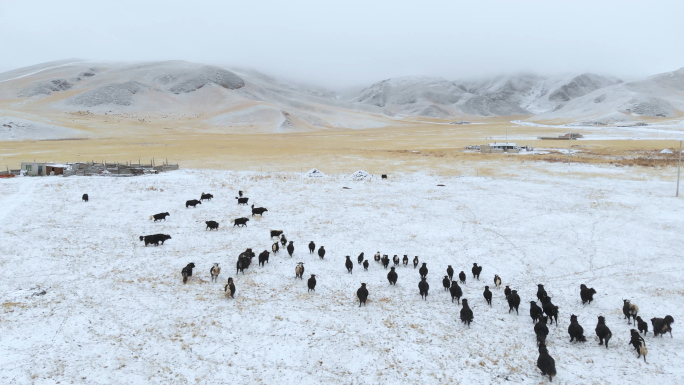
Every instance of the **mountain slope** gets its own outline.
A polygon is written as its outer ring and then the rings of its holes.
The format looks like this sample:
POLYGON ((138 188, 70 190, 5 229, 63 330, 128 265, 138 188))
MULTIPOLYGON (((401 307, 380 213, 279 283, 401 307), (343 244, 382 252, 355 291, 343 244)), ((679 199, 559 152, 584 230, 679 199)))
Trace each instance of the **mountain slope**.
POLYGON ((504 76, 478 81, 448 81, 443 79, 421 78, 407 78, 388 79, 370 86, 360 92, 355 101, 383 108, 383 112, 390 115, 399 114, 422 116, 445 117, 452 115, 466 114, 480 116, 530 114, 551 111, 563 103, 609 85, 620 83, 619 79, 591 74, 584 74, 573 77, 546 77, 528 74, 512 76, 504 76), (435 114, 436 109, 441 113, 435 114))
POLYGON ((557 110, 535 116, 530 120, 569 120, 594 124, 608 124, 641 119, 645 117, 667 118, 676 116, 684 110, 684 68, 678 70, 653 76, 645 79, 618 84, 602 88, 563 104, 557 110))
MULTIPOLYGON (((138 127, 226 132, 279 132, 374 128, 411 124, 405 116, 447 120, 462 118, 475 121, 479 117, 519 115, 530 115, 529 120, 568 123, 608 124, 648 118, 669 118, 679 116, 684 110, 684 69, 625 83, 614 77, 586 73, 575 76, 543 76, 532 74, 501 76, 488 79, 456 81, 424 77, 403 77, 383 80, 344 97, 337 92, 311 86, 284 82, 249 69, 229 69, 218 66, 180 61, 126 63, 67 61, 40 64, 0 74, 0 115, 14 119, 36 119, 36 127, 61 127, 88 131, 84 135, 138 127)), ((28 124, 21 132, 5 132, 2 137, 32 137, 28 124)), ((68 136, 81 136, 78 131, 56 130, 68 136)))
POLYGON ((214 130, 223 129, 257 130, 265 132, 280 131, 300 131, 336 128, 358 128, 381 127, 388 124, 387 118, 379 115, 372 107, 351 105, 338 100, 336 93, 309 87, 305 88, 282 83, 253 71, 231 71, 220 67, 182 61, 133 63, 99 63, 85 62, 48 64, 14 71, 9 75, 0 74, 6 81, 0 83, 0 109, 5 110, 7 115, 19 116, 26 113, 63 121, 63 113, 78 114, 81 121, 92 114, 95 119, 104 115, 130 119, 150 125, 156 122, 167 125, 178 119, 192 119, 194 127, 214 130))

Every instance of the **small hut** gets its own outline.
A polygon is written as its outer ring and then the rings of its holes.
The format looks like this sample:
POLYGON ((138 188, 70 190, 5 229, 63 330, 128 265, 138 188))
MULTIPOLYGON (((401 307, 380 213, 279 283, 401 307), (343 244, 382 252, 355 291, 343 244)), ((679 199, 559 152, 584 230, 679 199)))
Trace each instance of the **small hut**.
POLYGON ((34 176, 42 176, 59 175, 63 175, 65 169, 70 169, 70 166, 63 164, 39 162, 21 162, 21 170, 25 175, 34 176))

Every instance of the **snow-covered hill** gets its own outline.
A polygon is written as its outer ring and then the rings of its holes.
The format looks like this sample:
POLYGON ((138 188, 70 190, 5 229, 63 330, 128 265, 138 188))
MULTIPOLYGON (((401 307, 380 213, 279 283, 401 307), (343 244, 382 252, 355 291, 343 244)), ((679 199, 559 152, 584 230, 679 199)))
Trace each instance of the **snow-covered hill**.
POLYGON ((587 73, 578 75, 546 76, 531 74, 508 75, 478 80, 447 80, 439 78, 414 77, 392 78, 371 85, 357 92, 342 93, 313 86, 282 81, 249 69, 238 69, 181 61, 147 62, 132 63, 65 61, 47 63, 0 74, 0 115, 28 118, 35 116, 45 118, 42 122, 69 128, 72 121, 66 114, 86 112, 98 117, 80 124, 97 131, 101 129, 104 114, 133 117, 149 122, 157 118, 157 124, 166 128, 168 116, 193 117, 192 128, 214 131, 267 132, 312 131, 344 128, 359 129, 405 124, 404 116, 468 120, 492 116, 529 115, 529 121, 542 122, 608 124, 653 117, 658 118, 679 117, 684 111, 684 69, 626 83, 614 77, 587 73))
POLYGON ((209 128, 233 127, 264 132, 313 130, 343 127, 350 128, 380 127, 387 124, 386 118, 378 115, 376 110, 363 105, 354 106, 338 100, 336 93, 318 88, 284 83, 251 70, 231 70, 216 66, 180 61, 134 63, 88 62, 49 63, 0 75, 0 109, 49 116, 61 116, 66 112, 88 111, 96 115, 117 114, 152 116, 173 114, 198 117, 197 124, 209 128))
POLYGON ((678 70, 653 76, 646 79, 608 86, 571 100, 561 105, 554 111, 535 116, 532 120, 571 120, 596 124, 611 124, 628 121, 637 120, 643 117, 656 117, 667 118, 676 116, 684 112, 684 68, 678 70))
POLYGON ((382 107, 386 114, 400 114, 446 118, 453 115, 464 114, 484 116, 533 114, 553 110, 563 103, 609 85, 620 83, 619 79, 591 74, 584 74, 577 76, 547 77, 529 74, 525 75, 504 76, 478 81, 448 81, 443 79, 421 78, 410 77, 384 80, 363 90, 355 97, 355 101, 382 107))
MULTIPOLYGON (((527 304, 535 298, 536 284, 543 283, 560 309, 559 326, 549 326, 548 350, 557 362, 557 383, 679 383, 684 376, 681 365, 682 335, 677 327, 684 316, 679 300, 683 292, 681 244, 683 200, 672 200, 672 181, 622 179, 622 170, 610 169, 610 177, 571 178, 566 165, 548 164, 546 171, 515 178, 515 169, 502 179, 403 175, 353 181, 350 175, 307 178, 293 174, 238 173, 191 170, 131 178, 81 177, 20 177, 0 182, 0 252, 2 307, 0 318, 0 383, 114 383, 217 384, 232 383, 369 384, 406 383, 437 384, 546 383, 536 368, 537 348, 527 304), (637 358, 628 341, 630 328, 620 311, 623 297, 638 304, 642 318, 674 316, 674 338, 646 336, 648 364, 637 358), (375 253, 417 256, 428 266, 429 298, 424 302, 418 293, 419 274, 411 267, 399 266, 397 287, 389 286, 384 268, 372 261, 367 272, 357 264, 350 275, 344 267, 345 255, 371 257, 375 253), (249 247, 258 252, 271 247, 270 229, 282 229, 296 248, 292 259, 283 250, 262 268, 255 263, 243 276, 233 271, 238 253, 249 247), (470 330, 458 321, 459 308, 440 284, 448 264, 469 274, 463 289, 476 318, 470 330), (493 307, 487 306, 481 292, 496 273, 522 296, 520 314, 509 314, 502 290, 494 290, 493 307), (604 315, 613 334, 608 350, 598 345, 593 332, 598 315, 604 315), (567 331, 570 315, 576 313, 589 341, 570 344, 567 331), (269 209, 262 217, 251 217, 249 208, 235 204, 235 191, 243 190, 252 203, 269 209), (138 236, 163 232, 172 236, 162 247, 144 246, 138 236), (578 293, 581 282, 597 290, 594 303, 582 307, 578 293), (363 281, 371 291, 367 306, 359 308, 354 292, 363 281), (222 287, 228 277, 236 279, 236 299, 224 299, 222 287), (215 198, 188 210, 183 204, 205 191, 215 198), (183 286, 179 270, 191 261, 197 266, 189 283, 183 286), (328 251, 323 261, 306 250, 310 240, 328 251), (217 261, 223 268, 218 283, 210 283, 209 268, 217 261), (474 261, 483 267, 481 281, 473 280, 469 270, 474 261), (295 263, 305 262, 305 280, 294 280, 295 263), (248 227, 232 227, 231 218, 249 216, 248 227), (317 274, 316 292, 307 292, 306 277, 317 274), (149 215, 169 211, 166 222, 151 222, 149 215), (219 221, 219 231, 205 231, 205 220, 219 221), (89 193, 89 203, 80 202, 82 193, 89 193)), ((570 171, 598 175, 608 170, 585 165, 571 165, 570 171)))

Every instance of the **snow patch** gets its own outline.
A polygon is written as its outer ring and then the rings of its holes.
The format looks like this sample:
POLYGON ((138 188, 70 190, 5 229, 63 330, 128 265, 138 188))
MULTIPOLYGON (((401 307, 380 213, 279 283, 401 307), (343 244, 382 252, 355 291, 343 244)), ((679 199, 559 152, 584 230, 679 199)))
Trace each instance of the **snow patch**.
POLYGON ((324 173, 315 168, 310 170, 306 173, 304 175, 305 178, 322 178, 326 176, 324 173))
POLYGON ((359 170, 351 174, 351 179, 357 181, 366 180, 371 178, 371 176, 368 172, 361 170, 359 170))

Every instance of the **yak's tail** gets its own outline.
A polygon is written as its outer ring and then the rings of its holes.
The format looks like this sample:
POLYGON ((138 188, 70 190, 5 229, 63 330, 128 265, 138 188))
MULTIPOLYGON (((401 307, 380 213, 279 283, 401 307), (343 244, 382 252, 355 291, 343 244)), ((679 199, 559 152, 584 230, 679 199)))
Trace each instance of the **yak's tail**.
POLYGON ((144 236, 140 236, 139 238, 141 242, 142 241, 144 240, 144 236))
POLYGON ((188 280, 188 277, 185 273, 183 276, 183 283, 186 284, 188 280))

